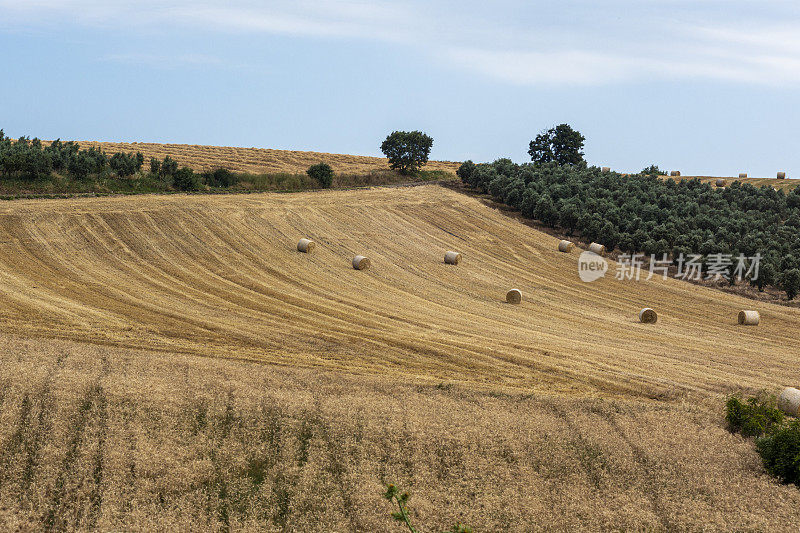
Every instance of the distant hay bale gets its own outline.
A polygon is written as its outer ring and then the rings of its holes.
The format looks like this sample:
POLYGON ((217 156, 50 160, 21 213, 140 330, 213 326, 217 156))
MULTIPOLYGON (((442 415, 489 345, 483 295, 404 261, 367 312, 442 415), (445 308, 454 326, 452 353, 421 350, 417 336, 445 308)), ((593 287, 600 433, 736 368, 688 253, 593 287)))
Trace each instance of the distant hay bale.
POLYGON ((589 247, 589 251, 601 256, 605 254, 606 250, 605 246, 603 245, 598 243, 592 242, 589 247))
POLYGON ((611 171, 610 167, 602 167, 601 171, 604 173, 607 173, 611 171))
POLYGON ((785 179, 786 177, 786 173, 784 172, 778 172, 777 175, 777 179, 785 179))
POLYGON ((738 315, 738 325, 758 325, 760 321, 760 316, 758 311, 750 310, 741 310, 738 315))
POLYGON ((370 261, 366 256, 356 255, 352 261, 352 265, 354 269, 359 270, 364 270, 370 268, 370 261))
POLYGON ((306 238, 302 238, 298 243, 297 250, 304 253, 310 253, 314 249, 315 245, 314 241, 306 238))
POLYGON ((788 415, 797 417, 800 413, 800 390, 792 387, 786 387, 780 394, 778 400, 778 406, 782 411, 788 415))
POLYGON ((739 173, 739 178, 746 178, 748 177, 747 173, 739 173))
POLYGON ((446 251, 444 258, 444 262, 447 264, 457 265, 461 259, 461 254, 457 252, 453 251, 446 251))
POLYGON ((521 291, 517 289, 512 289, 506 294, 506 299, 507 303, 516 304, 521 303, 521 297, 522 299, 521 291))
POLYGON ((574 247, 574 243, 570 241, 566 240, 561 240, 558 245, 558 251, 568 253, 572 251, 574 247))
POLYGON ((669 175, 674 177, 677 176, 681 176, 681 175, 680 171, 671 171, 669 175))
POLYGON ((656 323, 657 319, 657 314, 653 309, 649 308, 642 308, 639 313, 639 318, 640 322, 645 323, 656 323))
POLYGON ((726 185, 726 181, 727 180, 720 178, 715 181, 716 188, 717 187, 723 187, 726 185))

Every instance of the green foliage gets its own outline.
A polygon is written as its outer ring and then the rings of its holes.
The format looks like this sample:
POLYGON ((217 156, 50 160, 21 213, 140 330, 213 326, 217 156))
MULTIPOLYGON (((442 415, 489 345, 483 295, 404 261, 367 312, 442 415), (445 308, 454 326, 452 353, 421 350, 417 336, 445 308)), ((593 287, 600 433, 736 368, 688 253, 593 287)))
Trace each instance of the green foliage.
POLYGON ((161 176, 166 178, 173 177, 177 174, 178 170, 178 163, 173 159, 169 156, 166 156, 161 164, 160 173, 161 176))
POLYGON ((791 483, 800 486, 800 421, 795 420, 777 429, 770 434, 756 441, 756 448, 762 459, 765 469, 784 483, 791 483))
POLYGON ((161 166, 161 162, 156 158, 151 156, 150 161, 150 172, 154 174, 158 174, 160 170, 161 166))
POLYGON ((476 166, 471 160, 467 160, 460 165, 456 172, 457 176, 465 183, 469 183, 471 177, 476 167, 476 166))
POLYGON ((109 159, 108 163, 112 171, 114 171, 118 176, 123 177, 130 176, 140 171, 144 160, 143 155, 139 153, 134 154, 116 153, 109 159))
POLYGON ((175 189, 182 191, 195 191, 199 189, 201 184, 201 177, 188 167, 183 167, 176 171, 173 177, 173 185, 175 189))
POLYGON ((656 176, 666 176, 668 172, 660 170, 658 166, 653 164, 645 168, 639 173, 643 175, 656 176))
POLYGON ((561 124, 541 133, 530 143, 528 152, 533 162, 538 163, 547 163, 554 162, 560 165, 577 165, 584 162, 583 156, 584 136, 567 124, 561 124))
POLYGON ((794 299, 800 291, 800 269, 796 268, 792 268, 783 273, 781 281, 781 287, 785 292, 789 300, 794 299))
POLYGON ((405 131, 394 131, 385 139, 381 145, 381 149, 388 159, 391 168, 396 169, 405 174, 414 172, 418 170, 427 162, 433 143, 433 138, 419 131, 403 132, 405 131))
POLYGON ((219 168, 212 171, 203 173, 202 176, 203 181, 208 185, 212 187, 230 187, 238 183, 239 179, 238 175, 224 168, 219 168))
MULTIPOLYGON (((398 511, 392 513, 392 517, 397 521, 403 523, 411 533, 420 533, 411 523, 409 515, 408 502, 410 496, 408 492, 402 492, 393 484, 389 484, 386 491, 383 496, 387 500, 395 503, 398 507, 398 511)), ((443 533, 474 533, 470 527, 457 523, 451 527, 451 529, 443 533)))
POLYGON ((725 405, 726 415, 726 420, 731 431, 740 433, 745 436, 751 436, 758 437, 769 434, 783 423, 784 415, 776 406, 776 397, 763 393, 758 396, 752 397, 743 401, 741 395, 733 395, 728 398, 725 405))
POLYGON ((757 277, 748 281, 761 286, 779 283, 789 296, 800 294, 800 273, 787 273, 800 267, 800 192, 784 194, 767 187, 758 188, 736 182, 724 190, 718 190, 696 179, 677 182, 645 174, 629 177, 613 172, 603 173, 599 168, 582 165, 560 165, 556 162, 518 165, 507 159, 500 159, 492 163, 478 164, 461 173, 461 179, 466 184, 521 212, 524 216, 540 220, 545 226, 562 229, 569 234, 578 232, 584 240, 601 242, 610 249, 617 245, 622 252, 654 254, 659 259, 665 254, 675 262, 683 254, 731 254, 735 263, 741 254, 749 258, 761 253, 761 263, 757 277))
POLYGON ((307 170, 307 175, 318 182, 322 188, 330 188, 332 184, 334 173, 331 167, 327 163, 321 162, 311 166, 307 170))

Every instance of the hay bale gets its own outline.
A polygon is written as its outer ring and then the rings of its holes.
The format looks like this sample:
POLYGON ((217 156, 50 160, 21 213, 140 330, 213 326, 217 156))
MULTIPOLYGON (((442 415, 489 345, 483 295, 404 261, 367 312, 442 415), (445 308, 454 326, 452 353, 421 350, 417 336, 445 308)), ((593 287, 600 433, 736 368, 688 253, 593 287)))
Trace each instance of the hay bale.
POLYGON ((352 265, 354 269, 359 270, 364 270, 370 268, 370 261, 366 256, 356 255, 352 261, 352 265))
POLYGON ((788 415, 797 417, 800 413, 800 390, 792 387, 786 387, 780 394, 778 400, 778 406, 782 411, 788 415))
POLYGON ((598 255, 603 256, 605 253, 606 249, 604 245, 598 243, 592 242, 589 247, 589 251, 590 251, 598 255))
POLYGON ((741 310, 738 315, 738 325, 758 325, 760 321, 760 316, 758 311, 752 310, 741 310))
POLYGON ((315 245, 314 241, 306 238, 303 238, 299 240, 297 247, 297 251, 305 253, 310 253, 314 249, 315 245))
POLYGON ((574 243, 570 241, 566 240, 561 240, 558 245, 558 251, 562 252, 569 253, 573 250, 574 246, 574 243))
POLYGON ((777 175, 777 179, 785 179, 786 177, 786 173, 784 172, 778 172, 777 175))
POLYGON ((521 303, 521 299, 522 297, 521 292, 517 289, 512 289, 506 294, 506 299, 507 303, 516 304, 521 303))
POLYGON ((639 313, 639 318, 640 322, 645 323, 656 323, 657 319, 657 314, 653 309, 649 308, 642 308, 639 313))
POLYGON ((461 259, 461 254, 457 252, 453 251, 446 251, 444 258, 444 262, 447 264, 457 265, 461 259))
POLYGON ((607 173, 611 171, 610 167, 602 167, 601 171, 604 173, 607 173))
POLYGON ((746 178, 748 177, 747 173, 739 173, 739 178, 746 178))
POLYGON ((680 171, 671 171, 669 175, 674 177, 677 176, 681 176, 681 175, 680 171))
POLYGON ((716 187, 724 187, 726 184, 726 180, 721 178, 718 178, 715 182, 716 187))

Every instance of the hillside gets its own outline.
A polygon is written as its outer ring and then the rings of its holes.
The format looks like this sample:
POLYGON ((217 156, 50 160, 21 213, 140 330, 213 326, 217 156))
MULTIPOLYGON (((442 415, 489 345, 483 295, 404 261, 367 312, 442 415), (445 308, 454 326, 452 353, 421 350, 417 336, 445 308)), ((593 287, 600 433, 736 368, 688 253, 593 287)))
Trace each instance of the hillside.
POLYGON ((714 185, 717 179, 725 179, 728 185, 734 182, 739 182, 743 184, 747 183, 755 187, 760 187, 766 185, 771 186, 774 188, 788 192, 800 185, 800 179, 794 179, 760 178, 753 177, 743 178, 719 176, 682 176, 678 177, 666 177, 675 180, 693 179, 696 178, 702 182, 714 185))
POLYGON ((458 519, 481 531, 646 529, 789 530, 800 520, 800 490, 780 485, 764 474, 751 443, 725 431, 721 408, 724 393, 798 384, 796 340, 800 310, 754 301, 674 280, 618 281, 611 275, 590 284, 578 280, 576 255, 556 252, 557 240, 471 198, 437 185, 307 193, 210 196, 175 195, 16 201, 0 205, 0 338, 6 347, 0 365, 0 524, 5 529, 360 531, 400 531, 389 518, 390 506, 379 497, 386 482, 411 489, 414 520, 428 531, 445 530, 458 519), (736 325, 737 312, 756 306, 763 320, 757 328, 736 325), (647 305, 659 311, 657 324, 638 324, 637 311, 647 305), (372 269, 355 272, 349 262, 356 253, 371 257, 372 269), (299 237, 312 237, 318 246, 310 255, 295 251, 299 237), (514 286, 524 292, 521 306, 505 304, 505 292, 514 286), (442 264, 445 249, 464 254, 458 266, 442 264))
MULTIPOLYGON (((327 162, 337 173, 358 174, 389 169, 386 158, 325 153, 321 152, 297 151, 253 148, 171 144, 80 141, 81 148, 98 148, 109 154, 121 152, 141 152, 147 160, 152 157, 163 159, 167 154, 180 163, 199 171, 211 170, 222 167, 238 172, 261 173, 305 173, 309 166, 321 162, 327 162)), ((429 161, 424 170, 444 170, 454 173, 460 163, 443 161, 429 161)))

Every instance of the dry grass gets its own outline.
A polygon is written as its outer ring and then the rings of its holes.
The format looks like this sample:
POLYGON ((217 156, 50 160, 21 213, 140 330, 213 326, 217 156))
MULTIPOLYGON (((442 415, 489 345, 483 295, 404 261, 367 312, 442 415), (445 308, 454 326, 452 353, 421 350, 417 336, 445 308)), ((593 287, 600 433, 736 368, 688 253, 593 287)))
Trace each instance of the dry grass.
MULTIPOLYGON (((788 192, 800 185, 800 180, 796 179, 759 178, 751 177, 744 178, 734 177, 724 177, 720 177, 727 181, 727 186, 729 186, 734 182, 746 183, 758 188, 759 187, 766 185, 788 192)), ((698 178, 701 182, 708 183, 714 186, 717 179, 721 179, 719 176, 687 176, 673 177, 663 176, 678 181, 682 180, 698 178)))
MULTIPOLYGON (((265 173, 285 173, 290 174, 305 173, 309 166, 321 162, 328 163, 336 173, 355 174, 366 174, 372 171, 388 170, 388 163, 385 158, 313 152, 234 147, 149 143, 139 143, 79 141, 81 148, 98 147, 109 155, 119 152, 141 152, 148 161, 151 156, 161 159, 168 155, 182 164, 199 171, 211 170, 222 167, 234 171, 258 174, 265 173)), ((442 170, 454 173, 460 163, 443 161, 430 161, 422 170, 442 170)))
POLYGON ((428 531, 441 531, 458 519, 480 531, 585 530, 791 530, 800 518, 800 491, 777 484, 762 473, 751 443, 722 429, 719 408, 681 403, 666 404, 620 399, 579 399, 536 393, 528 395, 473 391, 454 385, 422 386, 402 380, 295 369, 52 341, 25 340, 6 337, 2 339, 10 356, 0 360, 3 383, 0 407, 0 527, 5 530, 264 531, 401 531, 388 517, 392 507, 380 497, 385 483, 394 482, 412 491, 413 519, 428 531))
POLYGON ((484 531, 643 529, 789 530, 800 518, 800 493, 767 478, 751 444, 724 430, 720 402, 725 392, 797 385, 796 346, 800 310, 758 303, 762 321, 756 329, 737 326, 737 311, 754 306, 750 300, 673 280, 617 281, 612 276, 587 285, 577 278, 576 255, 557 252, 556 240, 466 196, 435 185, 409 188, 234 196, 154 196, 9 202, 0 208, 0 318, 4 347, 0 367, 0 529, 395 531, 381 485, 391 481, 411 490, 415 519, 435 532, 459 520, 484 531), (640 324, 636 314, 646 304, 659 312, 658 324, 640 324), (371 257, 371 269, 357 273, 349 263, 356 252, 371 257), (514 285, 526 295, 521 305, 507 306, 504 291, 514 285), (448 248, 464 253, 457 269, 441 261, 448 248), (296 252, 300 236, 317 242, 313 255, 296 252))

